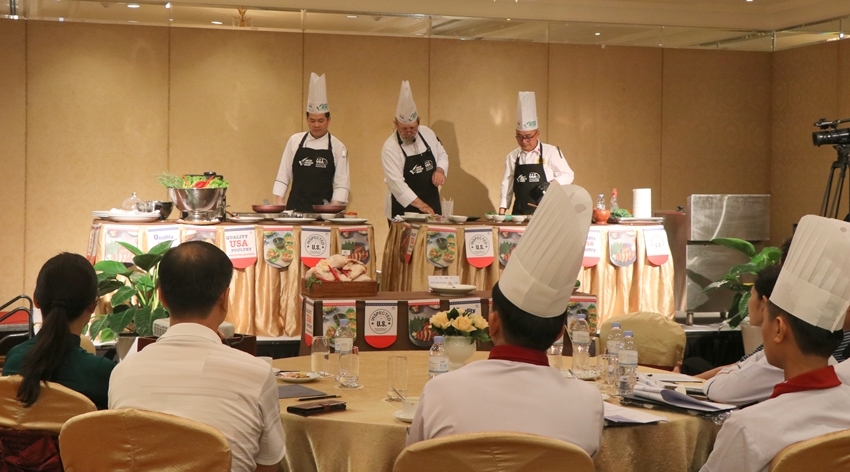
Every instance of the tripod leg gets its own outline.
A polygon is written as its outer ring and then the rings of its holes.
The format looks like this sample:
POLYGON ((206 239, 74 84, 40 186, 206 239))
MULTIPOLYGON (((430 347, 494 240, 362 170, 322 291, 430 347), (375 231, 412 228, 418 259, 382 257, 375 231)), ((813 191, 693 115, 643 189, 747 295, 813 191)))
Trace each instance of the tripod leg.
POLYGON ((839 162, 835 161, 832 165, 830 171, 822 202, 820 213, 820 216, 827 217, 828 215, 828 210, 830 207, 830 198, 833 188, 832 189, 835 172, 839 167, 839 162))

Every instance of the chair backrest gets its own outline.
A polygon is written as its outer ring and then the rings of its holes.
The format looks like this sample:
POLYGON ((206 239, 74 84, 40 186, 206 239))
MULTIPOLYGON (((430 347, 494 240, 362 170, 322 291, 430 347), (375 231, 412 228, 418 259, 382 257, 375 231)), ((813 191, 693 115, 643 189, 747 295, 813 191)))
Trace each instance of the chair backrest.
POLYGON ((637 312, 615 316, 605 321, 600 328, 600 351, 605 353, 605 344, 613 322, 620 322, 623 331, 629 330, 633 331, 638 349, 638 358, 639 364, 663 368, 672 368, 683 359, 686 342, 685 332, 679 324, 672 321, 657 313, 647 312, 637 312))
POLYGON ((225 436, 213 427, 188 419, 162 413, 132 409, 122 409, 93 412, 73 418, 64 425, 59 436, 60 453, 66 472, 84 472, 178 470, 229 472, 231 467, 231 449, 225 436))
POLYGON ((17 399, 17 393, 21 383, 22 377, 14 374, 14 376, 0 377, 0 427, 22 430, 32 430, 48 432, 58 434, 64 423, 70 418, 86 413, 96 411, 96 407, 85 395, 56 383, 48 382, 42 384, 38 400, 29 408, 24 407, 17 399))
POLYGON ((405 448, 398 457, 392 472, 430 472, 440 470, 456 472, 498 472, 541 471, 556 470, 564 472, 594 472, 594 465, 589 455, 578 446, 554 439, 535 435, 510 432, 480 432, 448 436, 419 442, 405 448))
POLYGON ((850 429, 820 436, 788 446, 777 454, 771 462, 770 472, 794 472, 806 470, 819 471, 843 471, 850 470, 850 429))

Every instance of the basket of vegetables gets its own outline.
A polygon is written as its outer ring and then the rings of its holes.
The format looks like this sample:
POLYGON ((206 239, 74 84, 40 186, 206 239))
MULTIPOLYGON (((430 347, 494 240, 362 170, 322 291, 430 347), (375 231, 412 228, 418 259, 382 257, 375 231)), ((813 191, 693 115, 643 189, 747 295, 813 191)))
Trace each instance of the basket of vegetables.
POLYGON ((179 176, 163 173, 156 179, 168 189, 170 197, 178 210, 189 212, 216 210, 220 207, 225 195, 229 183, 217 175, 188 175, 179 176))

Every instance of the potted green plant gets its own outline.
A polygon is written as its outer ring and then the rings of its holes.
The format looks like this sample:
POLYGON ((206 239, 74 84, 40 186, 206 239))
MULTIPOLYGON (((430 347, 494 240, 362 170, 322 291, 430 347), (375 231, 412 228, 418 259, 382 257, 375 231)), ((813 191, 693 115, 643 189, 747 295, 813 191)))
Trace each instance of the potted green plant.
POLYGON ((763 248, 758 254, 753 244, 745 240, 734 238, 715 238, 710 242, 741 252, 750 258, 749 262, 731 267, 729 272, 718 280, 708 285, 702 292, 707 293, 720 288, 731 290, 735 293, 729 312, 728 324, 732 327, 736 327, 749 315, 748 304, 752 280, 757 273, 767 267, 779 263, 781 259, 781 248, 771 246, 763 248))
POLYGON ((133 254, 133 266, 127 267, 124 263, 115 261, 100 261, 94 265, 98 277, 99 287, 99 296, 112 294, 110 301, 112 312, 100 316, 96 315, 97 319, 90 324, 88 332, 93 340, 100 334, 101 341, 110 341, 127 332, 132 335, 145 336, 153 336, 153 321, 168 317, 167 309, 161 304, 157 291, 158 267, 163 256, 171 247, 173 241, 166 241, 156 245, 146 253, 126 242, 119 243, 133 254))

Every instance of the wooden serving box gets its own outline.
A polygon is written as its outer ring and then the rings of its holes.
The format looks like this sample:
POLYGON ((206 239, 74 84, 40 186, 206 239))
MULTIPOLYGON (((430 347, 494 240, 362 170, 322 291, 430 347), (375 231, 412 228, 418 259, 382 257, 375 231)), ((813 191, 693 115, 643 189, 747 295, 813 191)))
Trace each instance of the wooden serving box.
POLYGON ((322 283, 315 283, 308 289, 306 283, 306 279, 302 279, 301 290, 302 295, 314 298, 351 298, 375 296, 378 290, 378 286, 377 281, 363 281, 359 282, 351 281, 346 282, 334 281, 322 281, 322 283))

